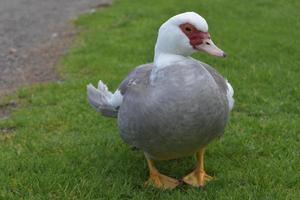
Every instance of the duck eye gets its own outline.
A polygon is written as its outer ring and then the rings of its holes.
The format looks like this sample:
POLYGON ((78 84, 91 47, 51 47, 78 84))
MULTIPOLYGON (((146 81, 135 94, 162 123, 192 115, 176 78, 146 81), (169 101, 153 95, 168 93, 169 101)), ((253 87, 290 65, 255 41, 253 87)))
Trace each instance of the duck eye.
POLYGON ((193 30, 189 27, 187 27, 186 26, 185 31, 190 32, 193 30))
POLYGON ((208 42, 204 43, 207 45, 210 45, 210 43, 208 42))

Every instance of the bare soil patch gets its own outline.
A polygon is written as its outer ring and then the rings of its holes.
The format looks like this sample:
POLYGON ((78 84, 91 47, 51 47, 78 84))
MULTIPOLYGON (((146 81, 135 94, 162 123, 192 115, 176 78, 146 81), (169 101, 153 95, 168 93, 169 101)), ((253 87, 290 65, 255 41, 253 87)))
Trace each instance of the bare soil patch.
POLYGON ((77 31, 69 21, 75 18, 80 14, 86 12, 92 12, 97 9, 111 5, 112 0, 53 0, 49 1, 31 0, 4 0, 0 2, 0 98, 14 91, 21 86, 40 82, 55 81, 59 79, 54 68, 61 56, 65 54, 69 47, 77 31))

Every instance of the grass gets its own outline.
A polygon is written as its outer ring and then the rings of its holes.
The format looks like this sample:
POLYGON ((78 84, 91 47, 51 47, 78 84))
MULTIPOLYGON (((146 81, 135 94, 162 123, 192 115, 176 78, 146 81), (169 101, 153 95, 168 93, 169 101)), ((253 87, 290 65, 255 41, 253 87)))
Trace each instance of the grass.
MULTIPOLYGON (((299 0, 257 0, 249 1, 227 0, 198 0, 192 1, 170 0, 163 1, 157 0, 118 0, 113 6, 91 14, 83 15, 75 23, 85 30, 76 40, 75 46, 63 60, 59 72, 64 78, 63 82, 38 85, 20 90, 15 98, 22 108, 16 110, 9 119, 0 120, 0 199, 173 199, 300 199, 300 176, 299 172, 300 160, 300 125, 299 121, 300 105, 300 58, 299 38, 300 32, 299 0), (142 186, 148 175, 146 163, 141 152, 132 151, 119 137, 115 119, 102 118, 87 104, 85 87, 88 82, 96 83, 101 78, 110 88, 115 89, 121 81, 134 66, 151 61, 158 27, 172 15, 189 10, 196 11, 205 17, 209 23, 211 34, 216 44, 230 54, 227 60, 213 58, 203 54, 194 55, 195 57, 215 66, 234 86, 236 104, 229 125, 223 138, 209 145, 206 155, 206 168, 208 173, 219 177, 215 181, 208 183, 205 189, 198 189, 187 186, 182 186, 172 191, 164 191, 142 186)), ((181 177, 193 168, 195 159, 191 157, 180 160, 158 162, 161 171, 176 177, 181 177)))

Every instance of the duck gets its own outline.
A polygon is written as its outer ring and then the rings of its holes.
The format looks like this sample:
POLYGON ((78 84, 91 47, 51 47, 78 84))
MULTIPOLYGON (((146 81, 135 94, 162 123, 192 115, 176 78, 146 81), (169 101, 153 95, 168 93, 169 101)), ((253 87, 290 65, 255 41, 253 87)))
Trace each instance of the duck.
POLYGON ((96 88, 91 84, 87 84, 87 94, 90 105, 104 116, 116 118, 121 138, 126 143, 140 150, 144 153, 149 170, 149 177, 145 184, 164 189, 173 189, 183 182, 194 187, 202 187, 214 178, 206 173, 204 167, 204 156, 206 146, 213 140, 222 136, 229 120, 229 116, 234 104, 233 96, 234 92, 230 83, 215 68, 190 56, 197 52, 203 52, 218 57, 226 58, 226 53, 215 45, 211 38, 206 20, 196 12, 186 12, 173 16, 160 26, 155 47, 153 62, 140 65, 133 69, 121 83, 116 91, 112 93, 100 79, 96 88), (195 169, 179 180, 161 173, 155 166, 155 161, 176 159, 196 155, 197 160, 195 169))

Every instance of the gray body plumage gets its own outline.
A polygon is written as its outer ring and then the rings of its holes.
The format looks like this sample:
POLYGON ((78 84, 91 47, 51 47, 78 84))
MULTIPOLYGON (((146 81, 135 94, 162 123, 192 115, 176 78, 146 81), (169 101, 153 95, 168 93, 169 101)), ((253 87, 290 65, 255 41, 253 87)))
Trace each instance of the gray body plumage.
POLYGON ((227 122, 229 115, 228 99, 226 97, 228 91, 226 80, 214 69, 206 64, 192 59, 178 62, 159 70, 154 79, 150 80, 150 75, 153 68, 153 63, 140 66, 130 73, 126 79, 121 84, 119 88, 123 96, 123 100, 118 112, 118 124, 122 139, 129 144, 143 150, 150 158, 163 160, 164 159, 173 159, 193 154, 202 147, 218 136, 222 135, 227 122))

